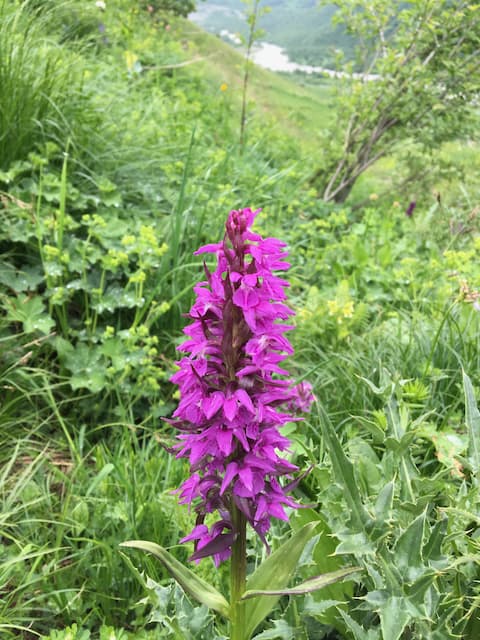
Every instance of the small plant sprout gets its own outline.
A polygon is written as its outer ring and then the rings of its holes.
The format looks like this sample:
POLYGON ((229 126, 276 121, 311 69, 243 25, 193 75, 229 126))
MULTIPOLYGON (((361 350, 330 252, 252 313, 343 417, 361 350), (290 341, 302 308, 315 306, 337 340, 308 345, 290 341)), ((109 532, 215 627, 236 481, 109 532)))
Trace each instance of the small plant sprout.
POLYGON ((216 566, 230 558, 230 603, 217 591, 171 557, 166 550, 147 542, 133 541, 124 544, 154 553, 189 594, 229 619, 231 640, 248 640, 275 604, 275 596, 313 591, 351 574, 358 569, 346 569, 312 579, 291 589, 286 588, 305 544, 316 532, 312 522, 299 531, 259 567, 247 583, 246 570, 246 528, 250 525, 266 546, 272 518, 289 519, 284 507, 297 508, 299 504, 289 495, 299 480, 292 477, 299 469, 285 458, 290 442, 279 430, 285 423, 300 420, 298 414, 309 410, 314 398, 310 384, 306 382, 294 383, 281 362, 294 351, 285 334, 294 327, 287 322, 295 314, 286 304, 287 281, 275 273, 289 269, 284 243, 274 238, 263 238, 251 229, 258 211, 245 209, 229 213, 224 240, 201 247, 195 254, 214 253, 217 259, 216 268, 211 272, 205 264, 206 279, 195 286, 196 299, 189 313, 191 323, 183 330, 189 338, 177 349, 184 354, 172 379, 180 388, 180 403, 169 422, 179 430, 176 456, 189 459, 191 475, 179 488, 180 502, 189 505, 197 514, 196 526, 181 542, 195 541, 195 550, 189 560, 197 562, 211 556, 216 566))

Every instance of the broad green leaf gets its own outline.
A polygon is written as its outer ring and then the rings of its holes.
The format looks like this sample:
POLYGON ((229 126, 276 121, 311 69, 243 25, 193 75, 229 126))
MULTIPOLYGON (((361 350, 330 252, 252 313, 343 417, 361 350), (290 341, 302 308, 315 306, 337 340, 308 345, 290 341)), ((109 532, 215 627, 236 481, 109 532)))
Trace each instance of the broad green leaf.
POLYGON ((343 610, 339 610, 339 611, 349 631, 352 633, 355 640, 379 640, 378 632, 374 629, 365 630, 361 625, 352 618, 345 612, 343 610))
POLYGON ((408 598, 410 603, 415 603, 416 608, 424 606, 425 596, 428 589, 430 588, 437 577, 437 572, 433 569, 426 569, 426 571, 411 585, 403 587, 405 594, 408 598))
POLYGON ((468 454, 468 458, 473 473, 478 483, 479 480, 480 462, 480 413, 477 406, 473 387, 470 379, 463 370, 463 381, 465 397, 465 419, 468 431, 469 439, 468 454))
POLYGON ((337 536, 340 541, 335 550, 335 556, 355 554, 356 556, 371 555, 375 555, 375 546, 367 536, 363 532, 351 534, 347 531, 338 532, 337 536))
POLYGON ((295 629, 290 626, 286 621, 280 619, 273 622, 275 628, 268 629, 257 635, 255 637, 253 640, 294 640, 295 636, 295 629))
MULTIPOLYGON (((317 523, 311 522, 294 533, 282 546, 269 556, 247 580, 247 591, 261 591, 267 589, 284 589, 292 577, 303 550, 306 544, 316 531, 317 523)), ((280 596, 274 597, 262 595, 247 601, 245 605, 245 613, 246 623, 245 638, 249 639, 258 625, 267 617, 274 607, 280 596)))
POLYGON ((422 554, 425 524, 425 511, 423 511, 408 527, 401 535, 398 540, 394 550, 394 561, 396 566, 408 580, 413 581, 423 572, 424 564, 422 554))
POLYGON ((302 595, 316 591, 341 580, 346 577, 363 569, 360 567, 353 567, 332 572, 311 578, 294 587, 285 589, 261 590, 248 590, 242 595, 242 600, 249 599, 258 596, 263 596, 302 595))
MULTIPOLYGON (((314 542, 312 558, 314 565, 311 573, 324 574, 341 569, 344 562, 342 557, 334 554, 338 545, 338 540, 333 534, 322 515, 313 509, 305 508, 297 511, 295 515, 290 521, 294 530, 312 521, 319 522, 316 532, 321 534, 310 540, 314 542)), ((323 624, 334 625, 338 617, 334 605, 344 606, 341 604, 353 598, 354 581, 343 581, 326 586, 321 592, 313 594, 310 598, 315 609, 315 617, 323 624)))
POLYGON ((193 597, 199 602, 216 611, 226 618, 229 618, 229 605, 224 596, 208 583, 199 577, 177 560, 165 549, 159 545, 148 541, 132 540, 120 544, 121 547, 135 548, 152 554, 159 559, 171 575, 179 584, 185 592, 193 597))
MULTIPOLYGON (((378 555, 378 563, 381 568, 384 580, 382 581, 385 585, 387 592, 399 595, 401 594, 402 585, 404 581, 402 575, 396 565, 393 554, 388 553, 386 554, 378 555)), ((372 570, 370 567, 370 574, 372 570)))
POLYGON ((307 594, 304 602, 303 609, 303 613, 316 618, 323 622, 323 617, 326 612, 334 607, 339 606, 345 605, 345 603, 341 601, 335 600, 322 600, 316 601, 311 594, 307 594))
POLYGON ((392 480, 385 485, 380 492, 377 498, 375 505, 375 514, 379 522, 383 523, 390 518, 393 504, 394 490, 394 481, 392 480))
POLYGON ((38 268, 32 267, 21 268, 23 270, 18 270, 9 264, 5 263, 0 266, 0 282, 12 289, 15 293, 19 293, 31 290, 34 291, 39 284, 43 281, 44 276, 38 268))
POLYGON ((461 463, 458 458, 465 453, 468 446, 468 435, 458 433, 452 429, 448 430, 438 430, 436 425, 430 423, 426 423, 422 425, 416 433, 421 437, 425 438, 431 441, 435 448, 438 461, 443 464, 451 470, 452 475, 461 478, 464 476, 461 463))
POLYGON ((392 596, 386 602, 379 611, 380 615, 382 633, 384 640, 399 640, 406 626, 409 622, 411 616, 405 607, 405 603, 404 599, 400 597, 392 596))
POLYGON ((22 322, 24 331, 27 333, 38 331, 46 335, 51 331, 55 324, 52 318, 46 312, 43 301, 40 296, 27 297, 21 298, 12 298, 6 306, 6 311, 7 319, 9 320, 22 322))
POLYGON ((370 519, 363 505, 352 463, 348 459, 345 454, 335 431, 329 420, 321 420, 322 428, 327 444, 335 476, 337 480, 344 490, 344 497, 350 508, 351 522, 357 530, 364 530, 366 525, 370 519))
MULTIPOLYGON (((60 348, 59 352, 63 357, 63 364, 72 374, 70 381, 72 389, 86 388, 95 393, 100 391, 106 386, 106 364, 105 360, 102 356, 101 347, 94 345, 89 345, 82 343, 71 349, 66 342, 60 348)), ((62 343, 57 342, 57 347, 62 343)))
POLYGON ((447 516, 442 518, 442 519, 436 522, 431 531, 429 538, 425 544, 423 550, 423 556, 425 561, 440 562, 444 561, 445 559, 441 552, 441 546, 447 532, 448 520, 447 516))
POLYGON ((464 640, 477 640, 480 636, 480 609, 477 607, 472 607, 468 613, 469 620, 465 629, 463 636, 464 640))

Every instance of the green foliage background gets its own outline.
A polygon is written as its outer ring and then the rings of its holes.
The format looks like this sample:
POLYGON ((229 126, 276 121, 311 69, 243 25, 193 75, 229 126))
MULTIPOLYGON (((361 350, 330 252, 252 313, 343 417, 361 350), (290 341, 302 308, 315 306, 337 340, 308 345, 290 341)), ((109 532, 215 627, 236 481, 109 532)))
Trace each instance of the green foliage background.
MULTIPOLYGON (((306 522, 317 522, 318 533, 301 557, 299 578, 358 564, 364 570, 352 579, 303 598, 282 599, 257 637, 373 640, 477 638, 479 595, 478 413, 480 314, 478 147, 452 142, 438 153, 455 167, 399 192, 393 186, 403 167, 389 158, 360 178, 345 206, 323 204, 309 182, 317 163, 321 127, 332 119, 332 83, 302 80, 303 87, 257 69, 251 77, 246 146, 240 151, 238 138, 242 59, 237 53, 156 3, 154 8, 111 0, 104 12, 93 5, 7 2, 1 2, 0 76, 3 80, 0 115, 0 380, 0 636, 62 640, 222 637, 223 631, 208 611, 188 601, 153 560, 117 547, 124 539, 149 538, 185 560, 189 552, 177 542, 192 527, 192 517, 171 494, 187 470, 166 451, 175 436, 161 418, 171 412, 177 399, 169 381, 194 282, 201 278, 202 264, 192 253, 199 245, 221 237, 225 216, 231 208, 263 207, 257 230, 287 240, 292 260, 290 302, 297 312, 292 371, 312 382, 319 403, 302 425, 288 427, 294 460, 303 468, 313 467, 296 492, 308 507, 293 515, 289 526, 274 525, 271 540, 273 549, 306 522), (404 213, 412 199, 418 204, 411 218, 404 213)), ((203 563, 193 569, 225 593, 226 569, 203 563)), ((266 553, 252 538, 248 565, 252 571, 266 553)))

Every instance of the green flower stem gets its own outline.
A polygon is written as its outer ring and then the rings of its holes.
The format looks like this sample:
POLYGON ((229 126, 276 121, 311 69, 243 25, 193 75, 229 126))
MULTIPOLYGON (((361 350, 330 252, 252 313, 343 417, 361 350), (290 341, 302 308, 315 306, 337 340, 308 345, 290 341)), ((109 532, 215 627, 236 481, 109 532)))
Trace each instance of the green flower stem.
POLYGON ((246 520, 244 514, 234 505, 232 509, 232 520, 235 530, 238 531, 238 535, 232 547, 230 586, 231 584, 230 595, 231 618, 230 627, 230 640, 247 640, 245 634, 245 603, 240 601, 240 599, 246 589, 246 520))

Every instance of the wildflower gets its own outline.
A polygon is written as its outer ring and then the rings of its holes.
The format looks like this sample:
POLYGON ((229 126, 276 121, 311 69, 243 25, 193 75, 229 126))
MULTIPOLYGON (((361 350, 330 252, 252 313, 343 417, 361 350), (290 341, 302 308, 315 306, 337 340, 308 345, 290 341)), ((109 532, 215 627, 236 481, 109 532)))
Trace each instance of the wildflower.
POLYGON ((107 10, 106 9, 106 3, 102 0, 97 0, 95 3, 96 7, 103 11, 107 10))
POLYGON ((406 211, 405 210, 405 215, 408 217, 412 217, 414 209, 416 208, 416 201, 411 201, 406 211))
POLYGON ((328 300, 327 303, 328 311, 330 316, 336 315, 338 313, 339 309, 339 305, 337 301, 338 300, 328 300))
POLYGON ((278 429, 288 421, 298 420, 292 412, 308 410, 314 398, 310 384, 303 382, 295 387, 280 364, 294 350, 284 333, 293 328, 287 321, 294 313, 285 303, 287 282, 273 272, 287 270, 285 244, 274 238, 264 238, 250 230, 258 211, 244 210, 229 212, 224 241, 202 247, 195 254, 214 253, 218 259, 216 269, 212 272, 205 266, 206 280, 195 286, 196 299, 189 313, 192 323, 183 330, 189 338, 177 348, 186 355, 177 364, 179 369, 170 379, 180 387, 180 402, 170 422, 180 430, 177 457, 190 459, 191 475, 179 488, 180 503, 192 505, 197 514, 197 526, 182 541, 196 541, 191 561, 212 555, 217 565, 230 556, 232 545, 238 535, 232 517, 233 510, 239 510, 264 542, 272 517, 288 520, 284 508, 298 506, 287 493, 296 484, 290 481, 284 488, 278 480, 298 469, 279 454, 288 450, 290 442, 278 429), (218 518, 209 528, 205 523, 206 515, 216 513, 218 518))
POLYGON ((374 201, 378 200, 379 196, 377 195, 379 194, 373 193, 371 195, 370 193, 369 199, 372 201, 374 201))
POLYGON ((222 83, 220 86, 220 90, 223 92, 227 91, 228 87, 229 86, 225 83, 222 83))
POLYGON ((393 207, 395 208, 399 208, 400 206, 400 202, 398 201, 394 201, 393 203, 393 207))
POLYGON ((353 301, 346 301, 344 305, 342 310, 343 312, 343 316, 346 318, 352 318, 353 316, 354 309, 354 305, 353 301))

